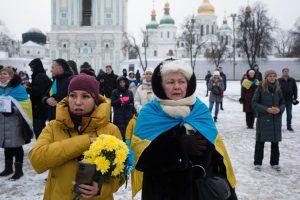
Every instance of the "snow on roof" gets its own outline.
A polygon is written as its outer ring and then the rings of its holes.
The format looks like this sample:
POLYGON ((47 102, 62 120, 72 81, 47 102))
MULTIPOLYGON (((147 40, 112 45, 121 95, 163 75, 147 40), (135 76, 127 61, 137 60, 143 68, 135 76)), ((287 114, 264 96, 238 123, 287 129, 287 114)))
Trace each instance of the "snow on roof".
POLYGON ((36 28, 32 28, 28 30, 27 33, 35 32, 38 33, 42 33, 42 31, 40 29, 36 28))
POLYGON ((29 41, 23 44, 22 43, 22 47, 42 47, 42 46, 32 41, 29 41))

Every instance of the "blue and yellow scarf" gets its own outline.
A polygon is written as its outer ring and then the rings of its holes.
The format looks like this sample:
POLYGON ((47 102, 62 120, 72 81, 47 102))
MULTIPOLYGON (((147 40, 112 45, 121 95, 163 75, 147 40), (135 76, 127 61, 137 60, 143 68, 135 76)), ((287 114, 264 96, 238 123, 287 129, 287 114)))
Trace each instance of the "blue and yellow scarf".
MULTIPOLYGON (((139 158, 142 153, 153 140, 166 131, 179 124, 182 125, 186 123, 190 125, 202 135, 210 142, 214 145, 216 150, 223 158, 223 162, 226 168, 226 172, 227 178, 231 186, 235 189, 236 181, 231 162, 224 143, 214 123, 209 110, 205 104, 196 97, 196 101, 190 114, 186 118, 180 117, 176 117, 174 118, 165 113, 159 103, 156 99, 154 99, 143 107, 137 119, 136 125, 134 130, 134 134, 132 143, 132 147, 136 154, 135 161, 138 162, 139 158)), ((132 183, 133 197, 142 187, 142 173, 134 169, 132 176, 132 183)))

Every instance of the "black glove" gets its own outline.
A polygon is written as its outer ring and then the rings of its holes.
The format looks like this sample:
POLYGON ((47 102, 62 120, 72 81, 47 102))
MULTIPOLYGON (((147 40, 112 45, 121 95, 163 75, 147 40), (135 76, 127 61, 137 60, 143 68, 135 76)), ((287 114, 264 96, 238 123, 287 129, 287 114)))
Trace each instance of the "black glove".
POLYGON ((244 102, 244 99, 243 98, 239 98, 240 105, 241 104, 245 103, 244 102))
POLYGON ((207 150, 208 146, 208 142, 198 133, 195 133, 198 135, 186 135, 182 136, 181 140, 182 140, 181 142, 184 148, 187 151, 188 155, 193 156, 200 156, 204 155, 206 150, 207 150))

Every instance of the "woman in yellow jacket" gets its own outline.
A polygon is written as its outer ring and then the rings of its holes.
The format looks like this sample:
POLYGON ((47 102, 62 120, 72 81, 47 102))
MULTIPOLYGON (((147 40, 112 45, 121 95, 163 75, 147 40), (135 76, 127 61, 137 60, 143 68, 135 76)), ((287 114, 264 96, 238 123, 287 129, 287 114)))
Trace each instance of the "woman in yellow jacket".
MULTIPOLYGON (((72 199, 73 187, 72 183, 75 179, 78 163, 81 159, 83 152, 89 149, 91 143, 98 135, 105 134, 113 135, 122 140, 121 135, 116 126, 109 122, 110 112, 110 102, 105 98, 99 95, 99 84, 96 79, 88 75, 80 74, 71 79, 68 89, 68 97, 64 98, 57 106, 56 111, 56 120, 50 121, 42 132, 29 154, 29 158, 33 167, 39 174, 49 170, 44 197, 45 200, 68 200, 72 199)), ((117 191, 120 186, 120 181, 117 179, 112 179, 110 182, 101 184, 103 185, 100 191, 97 183, 93 181, 93 185, 80 185, 81 197, 85 199, 113 200, 113 193, 117 191)))

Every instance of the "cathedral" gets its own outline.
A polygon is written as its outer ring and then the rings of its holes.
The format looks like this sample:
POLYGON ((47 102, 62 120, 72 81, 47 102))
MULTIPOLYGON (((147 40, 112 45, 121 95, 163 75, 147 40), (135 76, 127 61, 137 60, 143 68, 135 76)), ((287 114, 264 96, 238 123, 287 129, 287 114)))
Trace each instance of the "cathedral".
MULTIPOLYGON (((164 14, 158 23, 156 19, 156 13, 155 9, 152 10, 151 15, 151 19, 150 23, 146 25, 146 29, 148 34, 148 43, 147 54, 149 58, 164 58, 170 56, 181 58, 185 58, 189 57, 186 46, 187 46, 186 42, 178 34, 174 19, 170 16, 170 4, 166 1, 164 8, 164 14)), ((215 9, 209 0, 204 0, 200 6, 197 11, 197 13, 194 17, 194 38, 198 41, 203 44, 199 54, 202 55, 206 53, 211 48, 212 44, 224 43, 228 46, 229 50, 232 48, 232 30, 228 24, 226 16, 224 17, 222 25, 218 26, 217 20, 218 18, 215 13, 215 9)))
POLYGON ((126 53, 122 51, 123 38, 124 34, 127 30, 127 0, 51 0, 52 21, 51 30, 48 34, 49 41, 50 55, 50 59, 62 58, 69 60, 74 60, 79 66, 84 62, 88 62, 92 65, 96 72, 101 68, 107 65, 112 65, 116 71, 122 71, 119 69, 119 63, 126 59, 126 53))

